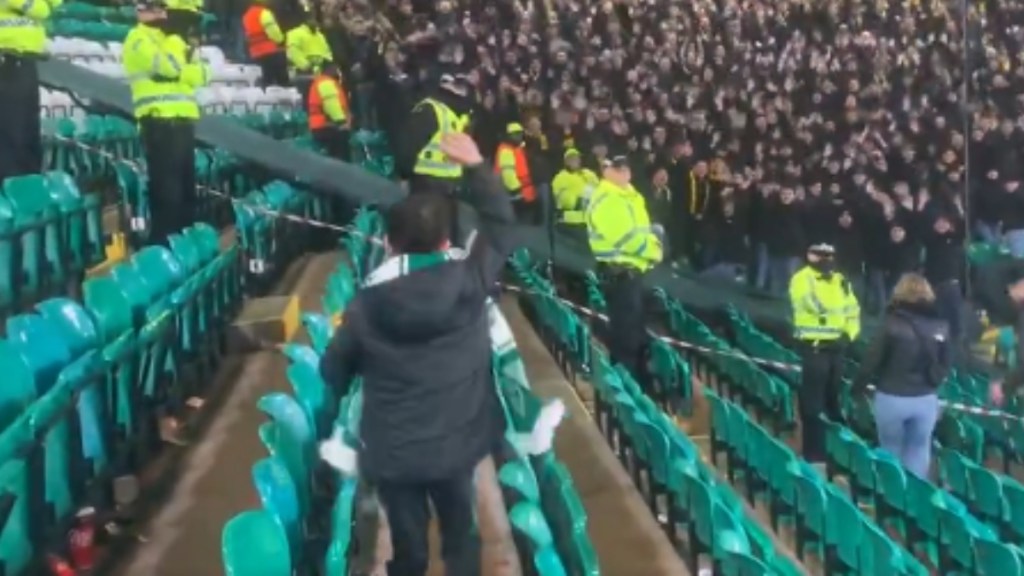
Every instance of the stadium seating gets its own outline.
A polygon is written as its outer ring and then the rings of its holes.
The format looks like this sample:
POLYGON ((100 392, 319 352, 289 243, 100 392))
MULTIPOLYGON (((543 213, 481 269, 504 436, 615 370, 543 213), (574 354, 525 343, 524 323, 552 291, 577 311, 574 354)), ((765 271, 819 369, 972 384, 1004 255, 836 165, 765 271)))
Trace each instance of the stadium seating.
MULTIPOLYGON (((703 556, 713 562, 715 573, 744 574, 746 569, 764 569, 757 574, 800 574, 799 569, 776 551, 770 538, 749 513, 733 490, 701 460, 698 448, 653 400, 642 393, 632 377, 620 367, 612 367, 604 352, 591 346, 588 328, 572 310, 558 299, 551 284, 533 271, 521 254, 512 260, 521 284, 529 290, 522 299, 536 320, 539 331, 568 369, 587 376, 595 392, 595 416, 598 425, 645 497, 654 514, 665 516, 664 529, 677 544, 677 524, 685 528, 689 562, 692 573, 697 573, 698 561, 703 556), (668 509, 662 510, 658 504, 661 497, 668 498, 668 509)), ((667 383, 675 377, 660 374, 657 379, 667 383)), ((677 357, 670 365, 677 367, 686 363, 677 357)))
MULTIPOLYGON (((313 346, 287 345, 284 351, 290 363, 287 373, 294 394, 274 394, 260 399, 260 408, 271 417, 258 431, 271 456, 254 466, 253 477, 263 505, 263 511, 248 511, 231 520, 225 527, 223 541, 224 569, 232 575, 291 573, 292 568, 323 566, 327 574, 345 574, 348 558, 358 543, 353 541, 353 510, 358 480, 351 478, 338 478, 340 488, 323 498, 314 493, 318 467, 314 457, 316 443, 327 438, 335 428, 356 434, 362 396, 358 382, 344 399, 333 399, 319 376, 318 363, 333 325, 355 293, 358 279, 382 260, 384 254, 376 242, 381 226, 380 217, 371 211, 360 210, 345 241, 351 263, 341 263, 328 280, 323 301, 324 314, 306 313, 303 318, 313 346), (248 552, 238 545, 249 531, 259 531, 261 538, 273 538, 280 572, 253 571, 248 552), (309 537, 304 527, 322 520, 315 517, 318 509, 331 509, 329 542, 318 542, 309 537), (270 527, 261 513, 276 519, 283 531, 270 527), (281 563, 286 549, 291 564, 281 563)), ((508 506, 509 518, 524 565, 534 567, 533 573, 548 576, 564 574, 595 576, 599 573, 596 557, 586 532, 586 515, 567 470, 551 453, 535 458, 523 457, 498 464, 498 478, 508 506)), ((496 373, 500 395, 512 422, 528 418, 529 407, 537 403, 526 382, 514 382, 496 373)))

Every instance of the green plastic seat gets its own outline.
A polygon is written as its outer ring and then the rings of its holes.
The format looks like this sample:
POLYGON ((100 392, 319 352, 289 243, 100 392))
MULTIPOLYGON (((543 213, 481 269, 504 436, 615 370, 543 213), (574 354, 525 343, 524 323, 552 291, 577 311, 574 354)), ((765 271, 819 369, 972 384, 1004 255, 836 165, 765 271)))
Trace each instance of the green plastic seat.
POLYGON ((61 256, 62 252, 59 222, 61 213, 50 195, 44 176, 36 174, 5 179, 3 183, 3 191, 14 217, 14 224, 20 235, 21 258, 19 290, 21 299, 36 300, 45 288, 64 281, 67 277, 66 261, 61 256))
POLYGON ((938 454, 941 473, 941 477, 947 490, 956 496, 962 499, 969 499, 970 495, 970 488, 968 474, 968 462, 963 455, 956 451, 948 448, 944 448, 939 450, 938 454))
POLYGON ((36 397, 36 390, 33 371, 27 360, 18 348, 6 340, 0 340, 0 370, 4 375, 4 384, 0 389, 0 430, 4 429, 26 410, 36 397))
POLYGON ((1019 549, 1015 550, 1008 544, 987 540, 979 540, 975 542, 976 562, 977 570, 979 574, 1006 576, 1021 576, 1024 572, 1024 563, 1019 549))
POLYGON ((258 408, 272 419, 275 433, 264 440, 271 442, 271 455, 280 459, 286 466, 295 484, 303 516, 307 515, 311 505, 311 474, 315 448, 315 439, 305 413, 295 399, 285 393, 272 393, 262 397, 258 402, 258 408))
POLYGON ((532 559, 532 563, 537 572, 546 576, 566 576, 566 571, 554 545, 554 538, 540 508, 534 504, 524 501, 513 506, 509 513, 509 520, 516 536, 525 548, 527 556, 532 559))
POLYGON ((1003 492, 1007 509, 1007 519, 1003 526, 1004 533, 1008 536, 1016 539, 1019 541, 1024 541, 1024 486, 1012 478, 1003 478, 1003 492))
POLYGON ((524 460, 512 460, 502 465, 498 472, 498 480, 507 495, 507 503, 513 504, 522 500, 536 504, 540 504, 540 488, 535 474, 528 461, 524 460))
POLYGON ((222 557, 226 576, 291 576, 293 567, 289 549, 288 537, 282 525, 267 511, 260 510, 243 512, 233 518, 225 525, 222 536, 222 557))
POLYGON ((939 567, 941 572, 945 574, 959 572, 974 573, 975 567, 975 545, 978 540, 996 540, 996 535, 992 529, 979 521, 968 513, 962 503, 957 502, 958 505, 948 505, 940 508, 938 512, 940 529, 940 544, 939 567))
POLYGON ((801 463, 791 465, 790 473, 793 477, 797 492, 797 512, 796 551, 799 558, 804 559, 808 547, 821 554, 825 545, 826 525, 826 511, 828 504, 828 496, 823 478, 818 475, 816 471, 805 464, 801 463))
POLYGON ((299 500, 296 487, 284 463, 277 458, 269 457, 258 461, 252 468, 252 480, 263 506, 284 528, 288 538, 291 557, 297 561, 302 557, 301 551, 304 545, 303 520, 300 514, 299 500))
POLYGON ((770 568, 755 557, 742 552, 729 552, 723 559, 720 572, 721 576, 773 576, 774 572, 770 568))
POLYGON ((62 172, 50 172, 46 174, 47 186, 54 202, 62 213, 62 238, 60 244, 65 250, 71 262, 71 269, 75 272, 81 272, 102 262, 105 258, 102 222, 102 205, 99 196, 92 194, 83 195, 69 174, 62 172))
POLYGON ((904 521, 907 517, 907 483, 905 470, 895 456, 881 450, 876 450, 874 454, 874 466, 876 491, 874 501, 876 505, 876 520, 884 526, 890 526, 897 530, 901 535, 906 535, 906 527, 904 521))
MULTIPOLYGON (((24 459, 12 459, 0 463, 0 488, 11 500, 11 508, 0 532, 0 560, 5 570, 15 574, 23 573, 38 551, 32 540, 32 509, 29 496, 30 477, 28 467, 24 459)), ((0 437, 0 447, 11 448, 25 441, 28 431, 8 427, 0 437)))
POLYGON ((873 573, 866 569, 861 556, 861 542, 864 536, 866 521, 858 508, 846 495, 830 484, 826 487, 827 503, 825 510, 826 522, 826 546, 834 551, 834 560, 836 564, 828 568, 831 570, 859 573, 873 573))
POLYGON ((1008 517, 1008 512, 1003 493, 1003 483, 1000 476, 983 467, 968 463, 966 470, 968 479, 970 499, 968 501, 971 509, 979 518, 996 526, 1002 525, 1008 517))

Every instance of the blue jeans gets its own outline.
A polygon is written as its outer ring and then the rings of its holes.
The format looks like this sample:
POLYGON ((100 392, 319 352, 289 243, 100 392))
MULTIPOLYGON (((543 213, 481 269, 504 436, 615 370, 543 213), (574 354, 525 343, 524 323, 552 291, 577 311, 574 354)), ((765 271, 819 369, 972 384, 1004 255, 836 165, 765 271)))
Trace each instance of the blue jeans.
POLYGON ((881 448, 895 455, 907 470, 920 478, 927 479, 931 462, 931 451, 932 437, 939 415, 940 408, 938 396, 934 394, 922 396, 902 397, 876 392, 874 396, 873 409, 881 448))
POLYGON ((1009 251, 1014 258, 1024 258, 1024 229, 1017 229, 1004 232, 1003 239, 1003 244, 1009 251))
POLYGON ((800 264, 800 258, 789 256, 772 256, 768 255, 767 277, 768 290, 775 295, 784 295, 787 293, 790 280, 799 268, 800 264))

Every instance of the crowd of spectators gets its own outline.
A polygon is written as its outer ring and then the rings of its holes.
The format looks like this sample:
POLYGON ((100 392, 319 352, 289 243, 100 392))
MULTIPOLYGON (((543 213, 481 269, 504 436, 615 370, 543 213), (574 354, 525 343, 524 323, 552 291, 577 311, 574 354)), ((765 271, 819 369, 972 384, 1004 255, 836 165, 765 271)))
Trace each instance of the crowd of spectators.
POLYGON ((1019 3, 996 0, 963 4, 929 0, 772 0, 697 0, 693 2, 553 0, 387 0, 386 5, 354 0, 325 4, 325 13, 355 36, 355 79, 372 88, 381 127, 391 135, 400 134, 402 118, 425 86, 445 72, 466 72, 475 84, 474 130, 485 151, 497 145, 508 122, 523 122, 533 178, 547 183, 562 166, 564 150, 577 147, 593 169, 609 154, 628 154, 633 168, 633 179, 668 232, 671 260, 705 271, 741 276, 753 285, 781 294, 809 244, 824 241, 836 246, 838 263, 869 308, 880 309, 901 272, 921 269, 935 287, 939 305, 951 317, 961 317, 965 237, 1004 242, 1016 255, 1024 256, 1024 194, 1019 153, 1024 123, 1024 51, 1024 13, 1019 3))

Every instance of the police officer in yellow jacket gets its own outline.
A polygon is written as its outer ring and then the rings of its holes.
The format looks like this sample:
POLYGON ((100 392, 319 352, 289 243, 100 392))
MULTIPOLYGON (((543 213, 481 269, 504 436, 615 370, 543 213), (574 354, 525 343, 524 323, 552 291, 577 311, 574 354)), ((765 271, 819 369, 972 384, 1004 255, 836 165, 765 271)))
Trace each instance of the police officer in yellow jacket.
POLYGON ((609 318, 607 340, 612 361, 624 365, 645 388, 649 383, 646 362, 648 338, 645 322, 643 275, 660 262, 663 256, 662 241, 650 220, 643 196, 630 184, 631 174, 628 159, 623 155, 604 161, 603 178, 594 191, 586 208, 585 215, 590 248, 597 262, 597 272, 603 284, 609 318))
POLYGON ((130 84, 135 115, 139 123, 148 174, 150 212, 148 242, 163 243, 169 235, 194 222, 195 174, 194 170, 195 124, 201 115, 195 92, 209 81, 209 71, 196 52, 180 35, 167 32, 168 21, 166 9, 150 0, 138 3, 138 23, 124 40, 123 66, 130 84))
POLYGON ((0 184, 7 177, 27 174, 38 173, 42 170, 43 155, 41 142, 39 82, 36 63, 44 55, 47 38, 45 24, 54 10, 62 4, 62 0, 2 0, 0 4, 0 112, 4 116, 0 123, 0 184))
POLYGON ((415 105, 407 121, 404 136, 399 143, 399 150, 396 159, 400 174, 410 179, 410 191, 415 192, 434 192, 452 194, 460 183, 463 175, 462 167, 448 159, 440 150, 440 142, 444 135, 450 133, 467 132, 470 121, 469 85, 466 77, 443 73, 438 89, 415 105))
POLYGON ((304 102, 308 99, 310 87, 314 78, 321 73, 324 64, 332 62, 333 58, 329 43, 314 18, 308 17, 306 22, 297 27, 293 28, 286 33, 286 53, 291 70, 293 83, 299 91, 304 102))
POLYGON ((580 152, 574 148, 569 148, 564 155, 565 168, 556 175, 552 183, 554 198, 558 216, 558 225, 561 230, 571 236, 585 237, 586 233, 585 209, 590 197, 599 183, 599 179, 593 171, 582 167, 580 152))
POLYGON ((843 364, 845 353, 850 344, 858 337, 860 330, 860 306, 849 282, 841 273, 835 270, 833 246, 824 243, 812 245, 808 250, 807 265, 797 271, 790 281, 789 292, 793 316, 794 334, 801 348, 802 383, 799 394, 799 409, 801 420, 804 458, 812 463, 824 463, 825 456, 823 416, 837 422, 841 417, 840 404, 843 364))

